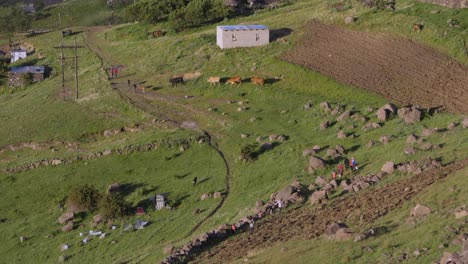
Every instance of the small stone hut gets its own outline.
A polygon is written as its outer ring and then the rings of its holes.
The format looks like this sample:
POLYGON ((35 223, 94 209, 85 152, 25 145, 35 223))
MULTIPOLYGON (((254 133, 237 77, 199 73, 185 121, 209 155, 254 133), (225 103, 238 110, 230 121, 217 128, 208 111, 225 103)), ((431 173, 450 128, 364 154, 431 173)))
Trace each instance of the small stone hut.
POLYGON ((22 66, 20 67, 12 67, 8 73, 8 74, 9 85, 14 87, 23 86, 27 84, 26 81, 36 82, 44 80, 46 71, 45 66, 22 66))
POLYGON ((243 47, 251 47, 267 45, 269 42, 269 30, 267 26, 261 25, 228 25, 226 26, 217 26, 217 44, 221 49, 243 47))

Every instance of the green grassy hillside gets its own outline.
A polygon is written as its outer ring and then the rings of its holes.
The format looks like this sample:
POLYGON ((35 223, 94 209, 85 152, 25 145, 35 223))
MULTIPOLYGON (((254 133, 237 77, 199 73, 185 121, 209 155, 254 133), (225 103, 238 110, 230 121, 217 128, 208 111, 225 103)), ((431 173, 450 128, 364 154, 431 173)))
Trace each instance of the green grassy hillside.
MULTIPOLYGON (((420 122, 409 126, 396 117, 379 128, 368 132, 362 130, 363 122, 350 119, 336 123, 326 130, 319 130, 319 123, 326 119, 335 121, 336 117, 322 111, 318 103, 326 101, 360 113, 372 122, 378 121, 375 114, 367 112, 368 107, 379 107, 386 103, 385 99, 282 60, 281 55, 291 49, 304 34, 304 25, 311 19, 344 26, 343 18, 351 14, 359 17, 356 23, 346 27, 361 31, 380 32, 412 39, 431 46, 467 65, 468 61, 462 42, 467 37, 468 10, 454 10, 407 0, 398 2, 396 12, 369 10, 357 2, 351 2, 352 8, 339 12, 330 8, 327 2, 316 0, 302 0, 271 10, 259 10, 250 16, 228 20, 222 24, 263 23, 272 29, 289 28, 293 33, 264 47, 246 49, 220 50, 215 44, 215 24, 150 40, 146 33, 166 25, 125 24, 110 28, 75 28, 77 43, 87 46, 80 50, 80 99, 62 99, 57 51, 52 47, 59 44, 59 32, 54 32, 25 39, 36 47, 36 53, 28 60, 51 66, 54 71, 50 79, 15 91, 3 91, 0 97, 0 146, 6 147, 0 153, 0 193, 3 198, 0 204, 0 232, 4 245, 0 250, 0 263, 56 262, 63 255, 72 263, 155 263, 164 257, 163 248, 169 245, 181 245, 190 239, 223 223, 233 222, 251 213, 256 200, 267 200, 271 194, 297 178, 307 184, 313 182, 317 175, 329 176, 334 163, 313 175, 304 172, 309 161, 302 156, 302 151, 317 144, 326 148, 341 144, 361 163, 361 174, 378 172, 386 161, 402 162, 426 157, 439 158, 443 164, 468 157, 468 133, 461 126, 427 137, 427 142, 443 145, 440 149, 418 152, 413 156, 403 155, 406 137, 411 133, 421 134, 423 128, 445 128, 451 122, 460 122, 464 116, 445 113, 428 115, 420 122), (147 214, 141 218, 152 222, 146 229, 124 233, 122 226, 139 218, 133 215, 117 222, 118 230, 108 230, 104 225, 90 226, 94 212, 80 215, 73 231, 64 234, 56 220, 63 211, 61 205, 73 185, 86 183, 94 185, 103 192, 113 181, 128 185, 124 198, 135 206, 156 193, 167 193, 175 209, 157 212, 147 207, 147 214), (188 138, 193 140, 189 149, 182 152, 178 146, 164 146, 153 151, 101 157, 95 159, 39 168, 12 174, 4 170, 44 159, 61 158, 65 159, 163 140, 182 140, 188 138), (241 148, 271 134, 284 134, 288 138, 250 163, 240 162, 239 157, 241 148), (237 87, 227 85, 211 86, 205 81, 208 76, 235 77, 263 76, 269 81, 262 88, 246 82, 237 87), (171 76, 201 71, 200 78, 187 81, 185 85, 171 87, 168 81, 171 76), (93 229, 108 232, 109 236, 102 240, 95 239, 83 246, 79 234, 93 229), (154 124, 136 132, 125 132, 109 137, 102 136, 105 130, 131 127, 144 122, 154 124), (13 151, 8 145, 33 141, 53 144, 37 151, 26 147, 13 151), (102 68, 117 64, 126 65, 121 78, 110 80, 102 68), (195 139, 201 135, 202 130, 207 131, 227 161, 209 144, 197 144, 195 139), (126 87, 127 78, 148 87, 145 93, 134 93, 126 87), (382 135, 393 135, 392 143, 366 148, 368 140, 378 141, 382 135), (200 200, 202 193, 223 191, 223 199, 200 200), (426 28, 419 35, 411 30, 413 23, 424 21, 426 28), (67 149, 64 145, 52 146, 55 141, 80 144, 77 149, 67 149), (336 139, 340 130, 355 134, 354 138, 336 139), (446 22, 448 18, 459 19, 460 28, 449 27, 446 22), (185 130, 181 124, 185 121, 196 122, 196 128, 185 130), (203 182, 192 188, 191 179, 196 176, 203 182), (59 246, 65 242, 71 246, 68 251, 61 252, 59 246), (313 109, 303 110, 303 104, 312 101, 313 109), (163 123, 155 124, 152 119, 174 119, 163 123), (21 244, 19 236, 27 236, 28 240, 21 244), (431 10, 440 10, 439 14, 431 14, 431 10), (194 209, 200 209, 200 214, 193 214, 194 209)), ((322 259, 327 255, 345 252, 335 261, 364 263, 385 252, 396 254, 418 247, 433 247, 444 234, 439 234, 435 243, 428 246, 429 230, 438 230, 446 224, 457 224, 456 220, 439 221, 444 214, 438 201, 446 199, 449 193, 436 198, 432 193, 439 193, 449 184, 461 184, 465 169, 417 198, 434 206, 438 212, 413 229, 403 223, 411 203, 380 220, 382 224, 397 222, 398 226, 392 232, 368 241, 371 245, 383 244, 372 253, 363 254, 359 244, 337 244, 320 240, 288 242, 287 247, 305 263, 312 258, 322 259), (420 244, 409 241, 410 234, 423 236, 420 244), (396 248, 394 241, 399 239, 403 241, 396 248)), ((278 256, 278 247, 251 254, 255 262, 265 262, 290 257, 289 253, 278 256)), ((419 259, 426 261, 436 260, 440 252, 436 250, 419 259)), ((450 203, 451 208, 467 197, 458 192, 450 203)), ((73 43, 74 36, 65 38, 68 44, 73 43)), ((73 90, 73 79, 66 81, 73 90)), ((395 174, 396 180, 407 175, 395 174)), ((317 154, 323 157, 326 151, 317 154)))

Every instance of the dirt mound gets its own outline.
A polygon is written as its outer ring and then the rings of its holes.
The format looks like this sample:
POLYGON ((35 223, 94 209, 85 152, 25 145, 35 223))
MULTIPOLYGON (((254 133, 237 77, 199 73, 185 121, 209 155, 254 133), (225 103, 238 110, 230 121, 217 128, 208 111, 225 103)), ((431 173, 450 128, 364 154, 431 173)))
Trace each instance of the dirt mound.
POLYGON ((415 104, 425 108, 442 106, 448 111, 458 113, 468 113, 468 69, 453 59, 431 48, 409 40, 395 38, 388 35, 351 31, 340 27, 323 24, 317 21, 312 21, 307 25, 308 31, 302 42, 283 58, 287 61, 308 67, 325 75, 335 78, 337 81, 363 88, 368 91, 376 93, 390 100, 403 104, 415 104))
POLYGON ((287 212, 274 217, 265 219, 257 225, 254 235, 243 233, 212 247, 197 257, 193 263, 225 263, 235 259, 240 259, 247 255, 248 251, 268 247, 280 242, 295 239, 310 239, 322 235, 330 223, 341 222, 360 222, 364 224, 373 222, 378 218, 401 206, 429 185, 468 165, 468 158, 439 169, 429 170, 413 177, 372 190, 358 193, 349 197, 340 198, 328 206, 322 207, 292 209, 287 212))

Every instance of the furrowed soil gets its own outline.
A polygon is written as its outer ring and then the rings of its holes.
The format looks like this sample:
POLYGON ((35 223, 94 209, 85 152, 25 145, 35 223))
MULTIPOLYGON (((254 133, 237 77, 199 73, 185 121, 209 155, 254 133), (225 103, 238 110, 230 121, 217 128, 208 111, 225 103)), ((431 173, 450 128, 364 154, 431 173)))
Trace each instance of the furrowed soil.
POLYGON ((310 68, 343 83, 350 84, 380 95, 392 101, 403 105, 410 104, 415 104, 425 108, 441 106, 449 112, 458 113, 468 113, 468 68, 451 58, 429 47, 410 40, 397 38, 390 35, 351 31, 341 27, 323 24, 317 21, 312 21, 306 26, 307 32, 302 41, 290 52, 283 57, 286 61, 310 68))
POLYGON ((323 234, 327 226, 332 223, 338 222, 368 224, 400 207, 427 187, 450 174, 462 169, 468 165, 468 158, 451 164, 439 169, 429 170, 415 176, 371 190, 363 191, 347 197, 340 198, 323 207, 302 207, 298 209, 292 209, 286 212, 260 221, 256 226, 253 234, 243 233, 212 247, 199 255, 192 263, 224 263, 245 257, 249 251, 272 246, 279 242, 295 239, 312 239, 323 234))

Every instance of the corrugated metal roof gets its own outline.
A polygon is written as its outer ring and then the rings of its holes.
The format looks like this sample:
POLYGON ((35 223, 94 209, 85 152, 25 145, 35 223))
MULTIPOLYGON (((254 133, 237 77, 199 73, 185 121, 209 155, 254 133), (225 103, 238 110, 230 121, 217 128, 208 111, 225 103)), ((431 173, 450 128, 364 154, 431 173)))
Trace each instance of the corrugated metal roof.
POLYGON ((10 68, 10 72, 21 74, 22 73, 44 73, 45 71, 45 67, 43 66, 22 66, 18 67, 12 67, 10 68))
POLYGON ((264 30, 269 28, 264 25, 227 25, 225 26, 218 26, 218 28, 219 28, 226 31, 241 30, 264 30))

